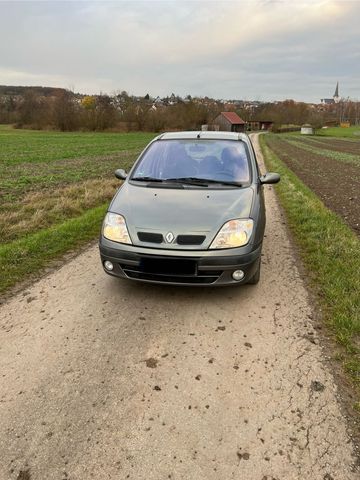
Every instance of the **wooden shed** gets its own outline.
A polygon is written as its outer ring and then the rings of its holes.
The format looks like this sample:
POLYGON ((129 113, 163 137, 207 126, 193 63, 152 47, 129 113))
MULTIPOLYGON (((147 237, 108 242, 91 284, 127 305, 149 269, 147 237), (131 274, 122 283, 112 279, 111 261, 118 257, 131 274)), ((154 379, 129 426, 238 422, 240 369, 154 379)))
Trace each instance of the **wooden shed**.
POLYGON ((248 126, 250 130, 258 130, 267 131, 271 130, 271 129, 273 125, 273 121, 269 120, 249 120, 248 122, 248 126))
POLYGON ((214 124, 219 126, 219 130, 223 131, 238 132, 245 132, 245 122, 234 112, 222 112, 214 119, 213 124, 214 124))

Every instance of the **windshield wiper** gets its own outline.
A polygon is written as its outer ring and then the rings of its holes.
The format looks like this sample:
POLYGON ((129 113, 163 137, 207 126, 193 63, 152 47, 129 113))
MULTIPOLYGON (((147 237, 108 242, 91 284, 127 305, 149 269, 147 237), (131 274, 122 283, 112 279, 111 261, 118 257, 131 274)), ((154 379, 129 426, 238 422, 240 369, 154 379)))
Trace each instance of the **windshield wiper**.
POLYGON ((173 182, 177 182, 187 184, 193 185, 208 186, 208 184, 214 184, 229 185, 233 186, 242 187, 242 184, 232 181, 221 180, 209 179, 193 177, 181 177, 179 178, 174 178, 166 179, 165 181, 173 182))
POLYGON ((149 176, 146 176, 142 177, 134 177, 130 179, 136 181, 153 182, 163 182, 163 179, 155 178, 149 176))
POLYGON ((148 176, 142 177, 134 177, 130 180, 145 182, 155 182, 162 183, 166 182, 173 183, 177 183, 207 187, 210 184, 230 185, 231 186, 242 187, 242 184, 232 181, 220 180, 199 178, 197 177, 182 177, 161 179, 148 176))

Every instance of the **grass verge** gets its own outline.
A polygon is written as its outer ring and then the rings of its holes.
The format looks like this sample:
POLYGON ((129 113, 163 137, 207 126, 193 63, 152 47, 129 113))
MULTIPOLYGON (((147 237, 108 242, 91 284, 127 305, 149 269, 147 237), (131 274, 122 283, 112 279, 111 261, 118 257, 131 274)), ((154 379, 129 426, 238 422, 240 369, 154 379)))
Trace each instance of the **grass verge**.
POLYGON ((270 149, 266 144, 266 136, 260 135, 260 143, 268 170, 279 172, 283 179, 276 188, 280 201, 285 210, 289 225, 300 248, 301 255, 309 276, 310 282, 315 288, 319 295, 319 301, 322 307, 324 319, 330 326, 339 342, 344 346, 343 363, 346 369, 360 388, 360 245, 360 241, 336 214, 327 209, 316 195, 298 179, 270 149))
POLYGON ((6 244, 0 245, 0 294, 31 274, 38 272, 50 263, 48 262, 64 254, 69 251, 92 240, 96 237, 100 230, 101 223, 107 209, 108 203, 106 204, 90 209, 80 216, 64 221, 64 222, 28 235, 18 240, 6 244))

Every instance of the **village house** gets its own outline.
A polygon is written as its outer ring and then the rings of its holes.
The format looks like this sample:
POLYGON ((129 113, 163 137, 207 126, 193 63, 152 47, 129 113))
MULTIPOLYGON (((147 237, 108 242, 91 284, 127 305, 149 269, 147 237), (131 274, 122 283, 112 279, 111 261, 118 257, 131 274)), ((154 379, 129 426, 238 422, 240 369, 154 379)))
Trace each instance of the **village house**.
POLYGON ((214 119, 213 124, 219 126, 219 130, 223 131, 238 132, 245 132, 245 122, 234 112, 222 112, 214 119))

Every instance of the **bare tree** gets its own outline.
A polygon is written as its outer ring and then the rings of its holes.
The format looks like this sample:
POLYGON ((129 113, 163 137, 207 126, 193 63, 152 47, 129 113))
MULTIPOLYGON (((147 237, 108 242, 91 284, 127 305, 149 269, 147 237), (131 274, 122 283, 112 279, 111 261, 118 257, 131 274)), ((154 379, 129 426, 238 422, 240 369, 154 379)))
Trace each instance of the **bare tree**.
POLYGON ((78 126, 78 106, 75 99, 73 94, 68 91, 61 91, 58 95, 54 102, 53 109, 53 118, 55 127, 62 131, 71 131, 75 130, 78 126))

